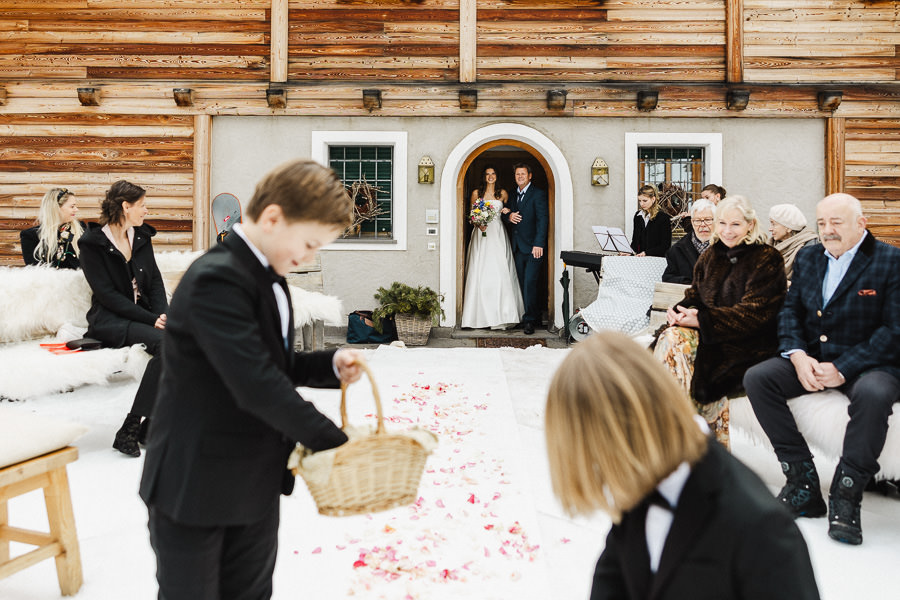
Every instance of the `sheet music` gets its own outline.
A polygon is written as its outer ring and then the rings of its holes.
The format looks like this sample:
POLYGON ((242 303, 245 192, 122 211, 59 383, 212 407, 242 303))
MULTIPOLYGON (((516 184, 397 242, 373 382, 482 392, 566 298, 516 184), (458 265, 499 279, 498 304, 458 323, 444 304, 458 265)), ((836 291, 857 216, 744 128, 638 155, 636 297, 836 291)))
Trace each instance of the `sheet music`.
POLYGON ((626 235, 622 229, 614 227, 596 226, 592 226, 592 231, 600 244, 603 251, 613 253, 617 253, 622 252, 630 254, 634 254, 626 235))

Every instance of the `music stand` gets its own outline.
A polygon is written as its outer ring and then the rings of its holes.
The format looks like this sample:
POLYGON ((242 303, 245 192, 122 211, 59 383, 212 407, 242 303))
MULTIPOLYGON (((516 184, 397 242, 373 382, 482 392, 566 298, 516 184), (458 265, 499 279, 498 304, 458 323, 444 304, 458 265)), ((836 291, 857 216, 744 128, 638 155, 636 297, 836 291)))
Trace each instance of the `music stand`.
POLYGON ((592 230, 603 251, 611 253, 621 253, 634 254, 625 234, 622 229, 614 227, 592 226, 592 230))

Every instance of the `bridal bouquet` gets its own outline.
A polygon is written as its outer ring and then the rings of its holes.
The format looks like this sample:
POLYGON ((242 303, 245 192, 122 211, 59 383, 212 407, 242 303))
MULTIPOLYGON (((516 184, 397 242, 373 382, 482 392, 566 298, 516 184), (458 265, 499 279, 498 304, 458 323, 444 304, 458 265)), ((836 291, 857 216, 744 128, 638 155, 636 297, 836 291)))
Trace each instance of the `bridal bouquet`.
MULTIPOLYGON (((487 202, 483 199, 479 199, 473 206, 469 214, 469 222, 473 225, 477 227, 485 226, 497 217, 499 212, 492 203, 487 202)), ((487 236, 486 231, 482 231, 482 236, 487 236)))

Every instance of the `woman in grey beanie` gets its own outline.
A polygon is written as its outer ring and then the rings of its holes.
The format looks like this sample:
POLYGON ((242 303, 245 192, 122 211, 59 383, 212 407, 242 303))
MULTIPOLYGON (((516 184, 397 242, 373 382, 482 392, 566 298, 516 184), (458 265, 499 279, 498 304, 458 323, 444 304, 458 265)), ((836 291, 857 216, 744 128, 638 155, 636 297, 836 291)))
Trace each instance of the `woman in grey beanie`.
POLYGON ((792 276, 792 265, 798 251, 803 247, 820 242, 817 235, 806 228, 807 220, 800 209, 792 204, 780 204, 772 207, 769 213, 770 224, 769 231, 771 235, 768 243, 774 246, 781 254, 785 262, 785 271, 789 284, 792 276))

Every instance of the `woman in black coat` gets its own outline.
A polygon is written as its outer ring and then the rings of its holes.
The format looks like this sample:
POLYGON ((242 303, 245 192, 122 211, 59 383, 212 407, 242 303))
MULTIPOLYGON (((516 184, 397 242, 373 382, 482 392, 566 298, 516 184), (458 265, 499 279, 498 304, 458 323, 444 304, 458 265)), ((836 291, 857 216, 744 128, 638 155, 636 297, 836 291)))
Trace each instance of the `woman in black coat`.
POLYGON ((87 314, 88 328, 87 336, 100 340, 107 347, 119 348, 141 343, 152 356, 135 397, 132 408, 116 435, 113 447, 130 456, 140 456, 139 442, 146 434, 149 419, 141 425, 141 416, 150 416, 155 398, 159 372, 158 354, 166 321, 167 301, 163 281, 155 261, 151 239, 157 233, 153 227, 143 222, 148 211, 145 202, 145 189, 123 180, 114 183, 101 203, 100 227, 94 227, 84 234, 80 242, 82 268, 92 291, 92 304, 87 314))
POLYGON ((631 246, 636 256, 651 256, 664 257, 671 244, 671 226, 670 217, 660 210, 657 189, 652 185, 644 185, 639 190, 638 199, 639 209, 634 216, 634 225, 631 246))
POLYGON ((84 227, 76 218, 78 209, 74 194, 63 188, 51 188, 42 199, 36 226, 20 231, 20 239, 23 258, 26 265, 48 265, 54 268, 78 269, 80 265, 79 258, 79 240, 84 231, 84 227))
POLYGON ((699 199, 692 205, 689 218, 683 220, 688 222, 691 230, 666 252, 667 266, 662 277, 663 282, 683 284, 691 284, 693 277, 694 266, 702 253, 708 248, 712 234, 715 206, 707 200, 699 199))

